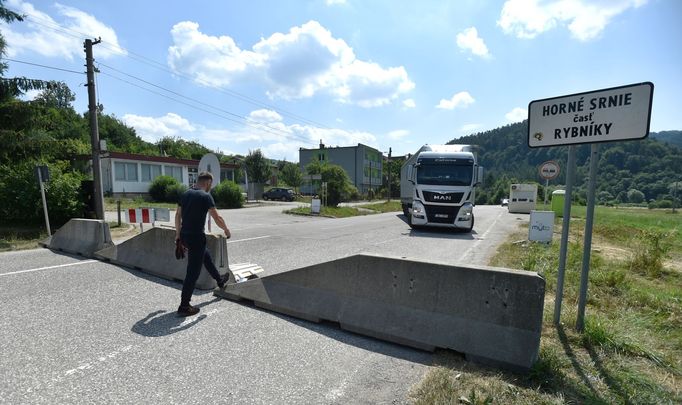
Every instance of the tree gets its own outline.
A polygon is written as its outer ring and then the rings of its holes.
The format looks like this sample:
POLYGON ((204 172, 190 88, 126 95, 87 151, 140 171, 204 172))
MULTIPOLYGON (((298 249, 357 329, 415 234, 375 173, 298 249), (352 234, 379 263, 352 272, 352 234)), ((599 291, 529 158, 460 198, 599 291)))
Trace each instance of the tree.
POLYGON ((63 109, 67 109, 72 108, 72 102, 75 101, 75 95, 64 82, 56 82, 54 85, 44 89, 35 99, 36 102, 42 103, 48 106, 63 109))
POLYGON ((281 177, 284 182, 296 190, 301 186, 303 180, 302 178, 302 174, 297 164, 289 162, 283 162, 285 163, 280 171, 281 177))
POLYGON ((636 204, 642 203, 645 199, 645 194, 640 191, 636 189, 630 189, 627 193, 628 201, 632 203, 638 203, 636 204))
POLYGON ((266 183, 271 178, 271 168, 269 160, 263 155, 260 149, 256 149, 254 152, 250 150, 248 155, 244 159, 246 169, 250 182, 262 184, 266 183))

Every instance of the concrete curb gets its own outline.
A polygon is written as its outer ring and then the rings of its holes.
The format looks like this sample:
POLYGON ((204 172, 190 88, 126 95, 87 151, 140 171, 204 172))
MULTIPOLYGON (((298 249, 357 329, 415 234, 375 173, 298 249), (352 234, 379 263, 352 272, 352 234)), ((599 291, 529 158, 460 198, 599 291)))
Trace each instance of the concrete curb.
POLYGON ((102 220, 84 219, 71 219, 51 236, 39 243, 39 245, 53 250, 76 254, 87 257, 94 257, 94 252, 113 246, 111 235, 108 223, 102 220))

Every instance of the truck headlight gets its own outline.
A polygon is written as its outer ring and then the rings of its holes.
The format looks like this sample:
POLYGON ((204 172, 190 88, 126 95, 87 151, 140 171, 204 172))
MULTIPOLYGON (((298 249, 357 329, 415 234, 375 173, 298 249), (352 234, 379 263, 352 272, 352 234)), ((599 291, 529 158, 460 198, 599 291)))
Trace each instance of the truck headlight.
POLYGON ((459 221, 468 221, 470 220, 472 216, 473 206, 471 203, 465 203, 459 211, 458 218, 459 221))
POLYGON ((425 208, 422 203, 418 202, 413 202, 412 209, 412 215, 417 218, 424 218, 425 208))

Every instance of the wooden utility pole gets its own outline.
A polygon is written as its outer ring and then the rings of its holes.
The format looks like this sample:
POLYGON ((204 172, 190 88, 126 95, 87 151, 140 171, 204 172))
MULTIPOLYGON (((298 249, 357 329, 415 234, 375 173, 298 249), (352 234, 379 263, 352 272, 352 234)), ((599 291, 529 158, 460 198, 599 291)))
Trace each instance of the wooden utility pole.
POLYGON ((104 210, 100 160, 100 143, 98 129, 96 92, 94 75, 95 71, 94 66, 94 60, 92 50, 92 46, 101 42, 101 38, 96 40, 86 39, 84 43, 84 47, 86 55, 87 81, 86 87, 88 87, 89 109, 89 122, 91 138, 92 160, 94 187, 94 193, 93 197, 95 205, 95 211, 97 219, 104 220, 104 210))

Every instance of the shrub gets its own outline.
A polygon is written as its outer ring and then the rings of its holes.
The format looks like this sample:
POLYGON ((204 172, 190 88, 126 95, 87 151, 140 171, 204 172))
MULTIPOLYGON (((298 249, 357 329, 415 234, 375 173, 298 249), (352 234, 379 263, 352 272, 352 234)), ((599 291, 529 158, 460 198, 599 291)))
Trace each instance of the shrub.
POLYGON ((156 178, 152 183, 149 188, 149 193, 153 201, 160 202, 178 202, 176 201, 168 201, 169 195, 168 188, 173 185, 181 185, 174 177, 168 176, 163 175, 156 178))
MULTIPOLYGON (((34 173, 35 166, 43 163, 35 161, 26 161, 15 165, 0 166, 0 219, 0 223, 9 224, 40 224, 44 219, 40 189, 34 173)), ((50 181, 45 183, 45 191, 51 228, 56 228, 67 222, 70 218, 80 217, 83 211, 83 204, 80 199, 79 194, 82 175, 68 171, 69 163, 63 161, 48 164, 50 171, 50 181)))
POLYGON ((243 206, 244 200, 240 187, 235 183, 229 180, 225 180, 217 185, 211 192, 218 208, 240 208, 243 206))
POLYGON ((369 189, 367 194, 367 198, 369 201, 373 201, 371 200, 375 199, 375 193, 373 189, 369 189))
POLYGON ((664 232, 652 230, 643 230, 635 237, 635 254, 630 264, 630 268, 635 271, 653 277, 660 276, 663 268, 663 261, 667 258, 672 247, 671 240, 674 236, 675 232, 664 232))
POLYGON ((182 195, 188 188, 183 184, 177 183, 176 184, 172 184, 167 187, 165 200, 166 202, 177 203, 179 202, 182 195))

